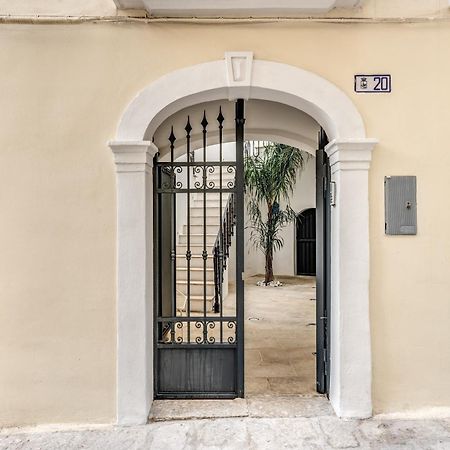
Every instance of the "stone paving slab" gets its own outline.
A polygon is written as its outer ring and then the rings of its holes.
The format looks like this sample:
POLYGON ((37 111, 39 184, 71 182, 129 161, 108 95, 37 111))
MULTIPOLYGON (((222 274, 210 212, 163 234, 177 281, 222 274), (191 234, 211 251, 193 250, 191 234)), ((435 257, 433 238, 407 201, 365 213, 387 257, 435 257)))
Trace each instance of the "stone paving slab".
POLYGON ((210 449, 281 449, 285 448, 302 449, 346 449, 351 448, 383 450, 399 449, 408 450, 426 449, 435 450, 450 450, 450 425, 448 420, 439 419, 433 420, 342 420, 332 416, 316 417, 276 418, 238 418, 176 420, 161 422, 153 422, 148 425, 132 427, 98 427, 94 429, 61 429, 57 431, 41 431, 38 427, 31 430, 4 430, 0 432, 0 449, 5 450, 52 450, 56 449, 131 450, 150 449, 154 450, 189 449, 195 450, 210 449))
POLYGON ((416 450, 420 449, 435 450, 450 450, 450 419, 393 419, 380 416, 367 420, 342 420, 335 416, 326 398, 322 396, 278 396, 263 395, 233 400, 214 400, 154 401, 151 413, 151 420, 148 425, 128 427, 106 426, 76 427, 62 426, 8 429, 0 430, 0 450, 67 450, 135 450, 148 449, 155 450, 250 449, 347 449, 352 448, 378 450, 416 450))
POLYGON ((325 396, 313 396, 309 397, 289 395, 285 396, 269 396, 255 396, 247 398, 249 417, 267 417, 265 418, 275 417, 280 418, 284 417, 288 418, 305 417, 334 416, 333 409, 325 396))
POLYGON ((224 400, 170 400, 154 401, 149 417, 150 421, 160 421, 241 417, 273 417, 277 418, 286 417, 314 417, 334 415, 331 405, 324 396, 299 396, 291 395, 281 396, 262 395, 258 396, 250 396, 244 399, 224 400))
POLYGON ((248 411, 246 399, 239 398, 231 400, 156 400, 153 402, 149 417, 150 421, 186 420, 193 419, 201 419, 233 417, 248 417, 248 411))

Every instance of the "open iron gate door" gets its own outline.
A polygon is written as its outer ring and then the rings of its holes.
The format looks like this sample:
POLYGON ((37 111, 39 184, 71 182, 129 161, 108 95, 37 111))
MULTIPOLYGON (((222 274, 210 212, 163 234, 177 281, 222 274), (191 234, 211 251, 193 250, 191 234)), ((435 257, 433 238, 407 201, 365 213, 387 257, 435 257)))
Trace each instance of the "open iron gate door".
POLYGON ((296 219, 296 275, 316 276, 316 213, 315 208, 310 208, 300 213, 296 219))
POLYGON ((244 363, 243 318, 244 286, 242 276, 244 268, 244 186, 243 169, 244 147, 244 100, 237 100, 235 113, 236 141, 234 157, 225 156, 223 146, 223 124, 226 119, 220 110, 214 119, 204 114, 202 120, 194 123, 187 117, 186 126, 177 142, 176 134, 180 135, 180 130, 173 130, 168 138, 170 151, 169 158, 155 158, 154 171, 155 218, 154 227, 154 266, 155 270, 154 341, 155 398, 231 398, 244 396, 244 363), (211 157, 208 151, 208 133, 212 130, 218 138, 218 156, 211 157), (226 278, 230 277, 230 257, 235 258, 235 292, 228 293, 226 278), (198 132, 202 138, 201 149, 191 149, 191 137, 198 132))
POLYGON ((329 142, 325 133, 322 128, 319 135, 318 149, 316 153, 316 270, 316 338, 316 384, 318 393, 329 393, 330 343, 330 325, 329 321, 331 302, 331 232, 330 180, 331 176, 328 157, 324 149, 329 142))

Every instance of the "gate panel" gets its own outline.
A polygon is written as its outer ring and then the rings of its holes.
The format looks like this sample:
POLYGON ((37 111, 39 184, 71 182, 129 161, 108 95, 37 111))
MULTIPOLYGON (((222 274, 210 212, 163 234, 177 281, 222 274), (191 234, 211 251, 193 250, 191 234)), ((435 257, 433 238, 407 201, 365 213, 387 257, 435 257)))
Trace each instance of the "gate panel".
POLYGON ((187 397, 207 397, 213 395, 217 397, 225 396, 236 391, 235 374, 235 348, 197 348, 185 349, 175 348, 165 349, 159 353, 160 377, 159 387, 161 394, 171 395, 169 393, 182 392, 187 397))
POLYGON ((155 272, 157 276, 155 280, 155 397, 160 398, 230 398, 243 395, 243 212, 243 101, 238 100, 236 110, 242 117, 236 116, 236 131, 237 141, 231 155, 229 146, 223 148, 223 124, 226 119, 220 109, 214 121, 204 113, 203 119, 193 122, 188 118, 180 140, 175 136, 181 132, 173 129, 168 137, 170 153, 166 158, 155 158, 154 170, 155 190, 155 272), (236 289, 227 295, 227 272, 231 253, 236 257, 236 289), (210 131, 217 133, 219 143, 215 151, 208 152, 208 135, 210 131), (191 149, 191 135, 201 133, 203 146, 199 149, 191 149))
POLYGON ((331 237, 330 177, 331 177, 328 157, 324 149, 328 142, 325 132, 321 129, 319 136, 319 147, 316 153, 316 259, 316 322, 317 326, 316 333, 316 384, 318 393, 329 393, 329 375, 330 341, 329 322, 331 302, 331 253, 330 249, 331 237))

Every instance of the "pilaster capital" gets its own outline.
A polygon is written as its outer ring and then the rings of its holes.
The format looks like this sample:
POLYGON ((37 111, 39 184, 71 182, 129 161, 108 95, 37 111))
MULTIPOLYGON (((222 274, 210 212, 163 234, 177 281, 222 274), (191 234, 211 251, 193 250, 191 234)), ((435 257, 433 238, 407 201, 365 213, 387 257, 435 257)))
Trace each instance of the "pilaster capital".
POLYGON ((336 139, 330 142, 325 148, 325 150, 328 155, 332 173, 341 170, 363 170, 369 170, 373 150, 378 141, 377 139, 369 138, 362 138, 358 139, 336 139))
POLYGON ((124 172, 149 172, 153 166, 153 159, 159 149, 150 141, 110 141, 109 146, 113 152, 117 173, 124 172))

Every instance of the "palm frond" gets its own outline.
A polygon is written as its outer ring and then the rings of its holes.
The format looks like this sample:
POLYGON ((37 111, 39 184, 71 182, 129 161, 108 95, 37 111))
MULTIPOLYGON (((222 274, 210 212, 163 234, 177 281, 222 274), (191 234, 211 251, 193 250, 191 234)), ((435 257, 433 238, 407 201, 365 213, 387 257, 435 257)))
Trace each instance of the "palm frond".
POLYGON ((249 156, 245 158, 244 169, 244 179, 247 192, 247 210, 251 227, 250 239, 255 247, 260 249, 266 254, 279 250, 283 247, 284 241, 279 235, 280 231, 290 222, 294 220, 296 216, 289 203, 290 196, 294 190, 299 170, 303 169, 305 163, 309 155, 296 148, 276 143, 269 143, 258 156, 249 156), (279 207, 282 200, 287 204, 284 210, 279 207), (266 212, 267 218, 263 217, 262 209, 266 212))

